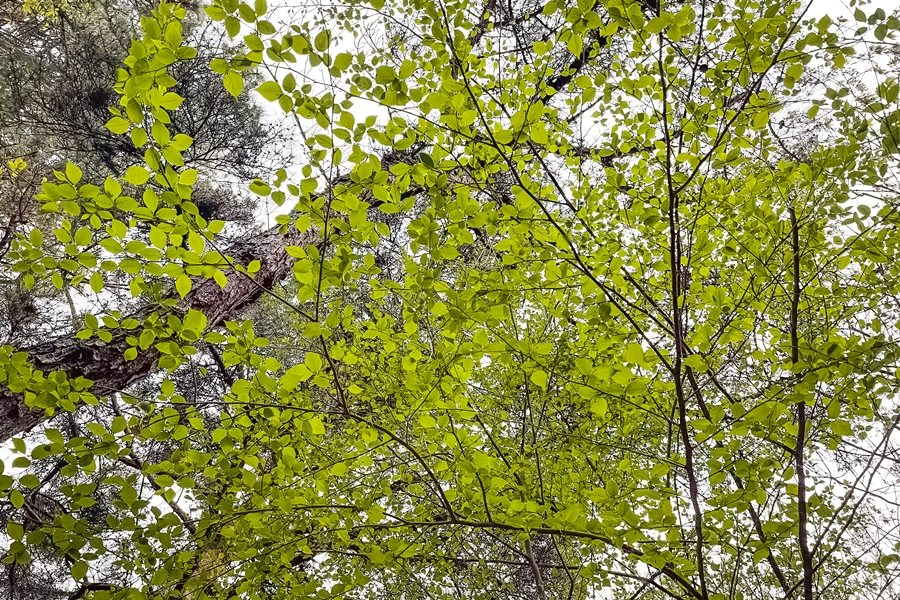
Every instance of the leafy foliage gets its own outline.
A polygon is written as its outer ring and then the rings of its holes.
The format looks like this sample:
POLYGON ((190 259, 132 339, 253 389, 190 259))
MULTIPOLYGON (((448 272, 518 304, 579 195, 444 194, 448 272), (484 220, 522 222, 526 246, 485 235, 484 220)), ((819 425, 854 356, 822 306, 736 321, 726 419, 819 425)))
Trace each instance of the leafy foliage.
POLYGON ((299 10, 283 28, 263 1, 219 0, 205 11, 244 47, 210 63, 232 96, 248 93, 244 74, 258 68, 271 75, 255 92, 297 121, 310 162, 248 186, 253 193, 294 210, 277 218, 280 253, 218 244, 224 223, 201 216, 193 195, 198 173, 184 162, 195 140, 176 129, 178 69, 197 55, 184 41, 185 8, 164 3, 145 19, 115 84, 120 100, 106 126, 142 154, 121 176, 90 182, 72 162, 43 185, 40 201, 59 226, 19 236, 12 256, 26 286, 41 281, 103 293, 110 273, 126 273, 138 311, 85 316, 80 341, 122 349, 118 370, 152 359, 161 377, 124 391, 69 371, 40 368, 10 345, 0 355, 0 378, 47 418, 105 405, 110 410, 74 437, 48 425, 30 447, 17 437, 12 472, 0 484, 19 517, 8 522, 6 563, 30 564, 39 549, 60 555, 70 568, 75 598, 594 598, 874 598, 896 594, 898 540, 892 468, 897 458, 897 208, 898 90, 895 61, 881 67, 857 47, 869 42, 886 54, 900 26, 897 16, 858 7, 855 24, 810 17, 808 7, 792 1, 653 2, 443 3, 371 0, 299 10), (206 295, 214 284, 224 293, 249 280, 268 292, 271 313, 225 321, 206 295), (198 398, 196 381, 185 376, 204 355, 216 362, 224 387, 198 398), (57 507, 36 508, 49 480, 59 481, 57 507), (288 258, 292 280, 279 286, 272 265, 288 258), (873 94, 860 86, 867 68, 879 78, 873 94), (51 476, 37 470, 48 462, 60 465, 51 476))

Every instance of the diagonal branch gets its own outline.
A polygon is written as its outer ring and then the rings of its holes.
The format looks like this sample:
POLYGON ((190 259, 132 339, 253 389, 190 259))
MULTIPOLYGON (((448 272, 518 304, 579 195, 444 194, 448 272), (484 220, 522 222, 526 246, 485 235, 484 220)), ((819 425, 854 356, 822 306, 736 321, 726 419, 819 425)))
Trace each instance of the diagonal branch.
MULTIPOLYGON (((260 261, 260 270, 251 278, 231 269, 226 287, 222 288, 212 279, 194 278, 192 290, 182 302, 182 306, 205 312, 209 328, 214 328, 235 317, 290 274, 293 262, 285 250, 286 246, 308 245, 319 241, 318 233, 312 230, 302 234, 292 227, 283 235, 278 228, 273 228, 238 245, 230 251, 243 264, 253 258, 260 261)), ((82 340, 70 335, 53 338, 26 349, 31 366, 47 375, 54 372, 64 372, 70 380, 82 377, 98 383, 93 390, 100 396, 107 390, 125 389, 154 370, 160 354, 153 346, 142 352, 133 360, 127 362, 122 355, 130 347, 126 339, 134 332, 114 329, 112 341, 105 343, 96 339, 82 340)), ((46 393, 35 390, 22 390, 7 382, 0 388, 0 442, 30 430, 46 419, 44 411, 30 409, 26 402, 26 396, 32 399, 46 393)), ((152 305, 144 307, 127 316, 140 320, 147 318, 157 307, 152 305)))

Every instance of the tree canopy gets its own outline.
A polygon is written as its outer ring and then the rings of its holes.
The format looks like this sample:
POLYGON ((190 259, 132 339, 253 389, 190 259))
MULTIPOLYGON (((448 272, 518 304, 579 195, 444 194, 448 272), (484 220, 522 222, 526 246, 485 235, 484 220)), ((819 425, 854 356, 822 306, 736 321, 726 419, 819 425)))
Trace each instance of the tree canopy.
MULTIPOLYGON (((216 0, 204 9, 160 2, 145 14, 111 86, 105 128, 78 150, 106 165, 108 176, 69 158, 45 178, 2 266, 21 292, 45 286, 91 299, 68 305, 78 329, 0 347, 0 436, 14 452, 0 475, 8 573, 64 572, 34 597, 213 600, 286 598, 521 599, 672 598, 699 600, 893 598, 900 594, 900 492, 898 485, 900 274, 900 15, 852 0, 848 18, 823 15, 815 0, 515 0, 361 0, 268 7, 265 1, 216 0), (195 159, 210 130, 183 111, 187 76, 208 94, 258 99, 294 126, 303 159, 256 170, 247 188, 279 214, 262 232, 201 210, 202 180, 216 180, 216 169, 195 159), (194 26, 222 33, 233 41, 198 52, 194 26), (104 157, 99 138, 118 150, 104 157)), ((90 57, 76 54, 58 73, 90 72, 90 57)), ((85 7, 52 4, 36 8, 56 20, 85 7)), ((17 182, 24 165, 11 162, 4 181, 17 182)))

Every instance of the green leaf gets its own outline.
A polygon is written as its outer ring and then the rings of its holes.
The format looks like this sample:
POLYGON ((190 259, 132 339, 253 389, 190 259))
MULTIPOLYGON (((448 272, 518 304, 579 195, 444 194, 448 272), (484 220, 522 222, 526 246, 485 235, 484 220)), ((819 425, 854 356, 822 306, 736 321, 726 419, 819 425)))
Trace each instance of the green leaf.
POLYGON ((631 342, 625 346, 622 357, 627 362, 639 366, 643 366, 645 363, 645 355, 643 347, 639 343, 631 342))
POLYGON ((191 291, 192 287, 192 281, 190 277, 186 275, 182 275, 177 278, 176 283, 176 289, 181 298, 183 298, 191 291))
POLYGON ((115 134, 123 134, 127 132, 130 127, 130 123, 126 120, 120 117, 112 117, 106 124, 106 128, 115 134))
POLYGON ((207 322, 207 317, 203 312, 193 309, 189 309, 184 319, 184 327, 187 328, 202 331, 206 328, 207 322))
POLYGON ((165 248, 168 240, 166 233, 162 231, 162 230, 155 226, 151 226, 149 236, 152 245, 160 249, 165 248))
POLYGON ((841 437, 848 436, 852 436, 853 432, 851 425, 847 421, 841 420, 834 420, 829 423, 829 427, 835 435, 841 437))
POLYGON ((319 372, 322 368, 323 363, 320 355, 316 353, 312 352, 306 353, 304 362, 311 372, 315 373, 319 372))
POLYGON ((72 577, 76 580, 81 580, 85 578, 88 572, 89 567, 87 562, 83 561, 78 561, 72 565, 71 570, 72 577))
POLYGON ((226 90, 235 98, 239 96, 243 89, 244 85, 244 81, 241 75, 237 72, 233 70, 228 70, 223 77, 223 83, 226 90))
POLYGON ((131 130, 130 134, 132 142, 136 148, 140 148, 146 145, 149 139, 147 134, 145 130, 141 128, 135 128, 131 130))
POLYGON ((590 407, 591 412, 598 417, 602 417, 606 415, 608 411, 608 402, 605 397, 597 395, 591 400, 590 407))
POLYGON ((376 70, 376 74, 375 79, 378 84, 389 84, 397 79, 397 74, 393 67, 387 66, 379 66, 376 70))
POLYGON ((167 110, 175 110, 184 102, 185 98, 173 92, 166 92, 162 97, 160 104, 161 107, 167 110))
POLYGON ((145 168, 136 165, 128 168, 123 179, 127 182, 134 185, 143 185, 150 179, 150 173, 145 168))
POLYGON ((683 360, 684 364, 689 367, 693 370, 700 373, 704 372, 708 370, 708 366, 700 355, 695 354, 687 356, 683 360))
POLYGON ((167 145, 171 139, 171 135, 167 127, 159 121, 155 121, 152 126, 151 130, 151 134, 155 142, 161 146, 167 145))
POLYGON ((232 16, 227 16, 225 19, 225 25, 226 31, 230 38, 235 38, 239 34, 241 29, 241 25, 240 20, 232 16))
POLYGON ((82 177, 82 170, 72 162, 67 162, 65 170, 67 180, 74 185, 79 183, 82 177))
POLYGON ((250 191, 256 194, 264 197, 269 195, 271 192, 271 188, 269 185, 258 179, 252 181, 249 187, 250 191))
POLYGON ((567 42, 567 47, 570 53, 575 56, 580 56, 582 52, 583 46, 583 39, 578 35, 573 33, 569 38, 567 42))
POLYGON ((209 6, 203 8, 204 12, 214 21, 221 21, 225 19, 227 13, 221 8, 217 6, 209 6))
POLYGON ((665 28, 666 24, 666 19, 659 17, 654 17, 647 22, 644 28, 647 31, 652 34, 657 34, 661 32, 665 28))
POLYGON ((281 87, 277 82, 271 81, 267 81, 260 85, 257 90, 266 100, 275 101, 282 95, 282 91, 281 87))
POLYGON ((28 474, 23 476, 19 479, 19 483, 23 486, 27 488, 36 488, 41 485, 40 479, 36 475, 28 474))
POLYGON ((765 128, 769 121, 769 113, 766 111, 758 111, 753 115, 752 122, 754 129, 761 129, 765 128))
POLYGON ((324 30, 317 34, 314 40, 314 46, 317 51, 321 52, 325 52, 329 48, 330 44, 330 31, 324 30))
POLYGON ((530 379, 533 383, 538 386, 542 388, 546 389, 548 382, 548 376, 546 372, 542 370, 537 370, 531 373, 530 379))

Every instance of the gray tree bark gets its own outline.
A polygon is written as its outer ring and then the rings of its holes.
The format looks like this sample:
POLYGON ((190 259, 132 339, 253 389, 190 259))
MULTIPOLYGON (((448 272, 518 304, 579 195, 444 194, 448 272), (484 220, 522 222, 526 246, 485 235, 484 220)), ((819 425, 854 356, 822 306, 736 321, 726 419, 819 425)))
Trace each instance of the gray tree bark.
MULTIPOLYGON (((238 316, 242 310, 258 301, 260 297, 292 273, 293 260, 284 249, 288 246, 302 246, 320 242, 319 234, 313 228, 302 234, 290 225, 283 235, 276 227, 237 245, 228 252, 236 264, 246 265, 252 260, 260 260, 260 269, 252 278, 236 271, 227 272, 228 283, 223 289, 212 279, 194 277, 192 289, 179 305, 185 310, 192 308, 206 314, 209 328, 215 328, 238 316)), ((21 350, 28 353, 31 367, 44 373, 63 372, 72 380, 80 376, 95 382, 90 391, 99 397, 122 390, 150 373, 156 365, 161 353, 153 347, 139 352, 135 360, 125 361, 123 355, 129 347, 125 339, 135 332, 116 329, 110 342, 105 343, 98 339, 82 340, 70 335, 56 337, 21 350)), ((33 410, 26 405, 24 393, 11 390, 5 381, 0 386, 0 443, 29 431, 47 418, 43 410, 33 410)), ((148 306, 128 316, 143 320, 157 307, 148 306)))

